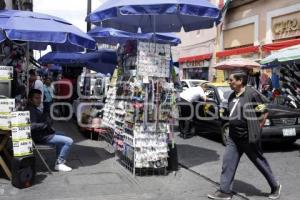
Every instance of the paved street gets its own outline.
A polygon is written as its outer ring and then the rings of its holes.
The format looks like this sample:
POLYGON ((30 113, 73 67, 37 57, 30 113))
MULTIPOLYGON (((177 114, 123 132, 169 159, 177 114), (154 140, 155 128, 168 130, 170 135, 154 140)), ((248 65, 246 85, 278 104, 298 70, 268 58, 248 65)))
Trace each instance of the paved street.
MULTIPOLYGON (((77 131, 77 127, 71 123, 57 123, 56 127, 72 136, 75 141, 69 163, 74 169, 71 173, 61 173, 55 172, 53 176, 49 175, 39 161, 37 165, 38 171, 36 183, 33 187, 22 190, 17 189, 11 186, 9 181, 0 178, 0 195, 1 199, 10 200, 20 199, 24 200, 51 199, 59 200, 64 199, 144 199, 160 199, 165 200, 170 199, 207 199, 206 194, 216 190, 221 170, 221 160, 224 148, 220 142, 218 137, 207 134, 187 139, 177 138, 179 161, 182 167, 176 174, 172 173, 166 176, 158 176, 134 177, 126 170, 117 163, 113 154, 109 153, 112 150, 104 142, 92 141, 85 138, 77 131)), ((264 148, 265 154, 269 161, 274 172, 283 185, 283 197, 280 199, 295 200, 300 193, 298 189, 300 172, 300 159, 298 150, 300 146, 299 140, 295 145, 289 147, 277 145, 269 145, 264 148)), ((233 190, 240 195, 234 197, 234 199, 266 199, 269 189, 267 183, 262 176, 248 159, 244 156, 241 160, 236 176, 233 190)), ((52 166, 54 163, 54 152, 48 151, 46 155, 48 161, 52 166)))
MULTIPOLYGON (((196 172, 216 182, 219 182, 219 178, 221 171, 221 161, 224 149, 219 138, 213 135, 204 134, 201 136, 196 136, 192 138, 184 140, 178 137, 177 142, 180 162, 191 170, 196 172)), ((281 199, 288 200, 294 200, 299 199, 300 193, 299 189, 300 181, 299 177, 300 175, 300 159, 299 155, 300 141, 299 139, 296 144, 291 146, 281 146, 277 144, 268 145, 264 147, 265 155, 270 163, 273 171, 283 186, 283 190, 281 199)), ((250 199, 266 199, 266 197, 270 191, 267 183, 264 178, 248 159, 245 155, 242 158, 239 166, 237 172, 234 185, 234 191, 239 193, 250 199)))
MULTIPOLYGON (((166 176, 151 176, 135 177, 117 163, 114 154, 109 153, 111 150, 104 142, 92 141, 83 137, 78 131, 76 126, 71 123, 56 123, 57 130, 63 131, 72 137, 76 143, 73 146, 69 161, 69 165, 75 169, 69 173, 62 173, 54 172, 54 175, 49 175, 38 159, 37 164, 38 173, 36 177, 36 184, 29 188, 21 190, 14 188, 9 181, 2 178, 0 180, 0 200, 63 200, 94 200, 98 199, 107 200, 132 200, 136 199, 143 200, 178 200, 187 199, 192 200, 207 199, 206 194, 212 192, 217 189, 216 185, 188 170, 183 168, 176 173, 171 173, 166 176)), ((47 150, 44 154, 52 167, 54 163, 54 152, 47 150)), ((236 195, 233 200, 241 200, 236 195)))

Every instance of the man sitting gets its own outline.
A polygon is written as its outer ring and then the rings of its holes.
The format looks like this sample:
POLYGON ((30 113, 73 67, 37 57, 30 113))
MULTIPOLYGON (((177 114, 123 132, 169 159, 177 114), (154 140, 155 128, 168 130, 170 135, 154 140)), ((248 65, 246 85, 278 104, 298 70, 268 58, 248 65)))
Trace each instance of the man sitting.
POLYGON ((65 164, 68 155, 72 144, 73 144, 73 140, 71 138, 64 136, 64 134, 60 132, 55 131, 51 126, 52 122, 48 114, 43 114, 38 108, 42 102, 42 92, 36 89, 32 89, 29 93, 28 98, 28 105, 25 110, 31 111, 30 112, 31 126, 31 130, 32 138, 35 143, 46 144, 51 144, 56 146, 56 150, 58 157, 55 166, 55 170, 67 172, 73 170, 65 164))

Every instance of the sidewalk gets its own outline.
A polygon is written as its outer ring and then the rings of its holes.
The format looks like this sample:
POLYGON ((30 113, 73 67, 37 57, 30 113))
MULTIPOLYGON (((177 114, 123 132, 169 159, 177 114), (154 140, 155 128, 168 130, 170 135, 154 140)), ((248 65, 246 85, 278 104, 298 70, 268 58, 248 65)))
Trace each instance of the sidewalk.
MULTIPOLYGON (((213 137, 209 138, 210 136, 205 137, 199 136, 195 136, 192 138, 184 139, 177 137, 178 154, 180 163, 195 172, 204 176, 217 183, 219 182, 222 164, 222 158, 224 151, 224 146, 213 137)), ((264 154, 269 162, 276 177, 283 186, 281 199, 288 200, 299 199, 300 192, 298 188, 300 183, 299 178, 300 170, 299 166, 300 162, 298 148, 300 145, 299 140, 297 143, 289 147, 281 149, 275 145, 273 151, 267 150, 264 154)), ((267 197, 270 191, 267 181, 246 156, 247 155, 243 155, 238 167, 233 186, 233 190, 247 198, 253 200, 263 200, 268 199, 267 197)))
MULTIPOLYGON (((134 177, 125 169, 116 162, 114 155, 109 153, 105 142, 92 141, 85 138, 79 133, 76 126, 71 123, 63 123, 61 122, 56 124, 56 129, 63 131, 68 135, 72 137, 75 142, 70 157, 69 165, 75 169, 69 173, 62 173, 54 172, 54 175, 49 175, 41 164, 38 162, 38 172, 35 186, 21 190, 15 188, 11 186, 10 182, 4 179, 0 179, 0 200, 51 200, 97 200, 153 200, 181 200, 185 199, 194 200, 198 200, 207 199, 206 194, 215 191, 217 187, 213 184, 185 169, 181 169, 176 173, 171 173, 166 176, 160 176, 134 177)), ((54 152, 46 152, 48 162, 53 167, 55 159, 54 152)), ((240 199, 236 197, 233 199, 240 199)))

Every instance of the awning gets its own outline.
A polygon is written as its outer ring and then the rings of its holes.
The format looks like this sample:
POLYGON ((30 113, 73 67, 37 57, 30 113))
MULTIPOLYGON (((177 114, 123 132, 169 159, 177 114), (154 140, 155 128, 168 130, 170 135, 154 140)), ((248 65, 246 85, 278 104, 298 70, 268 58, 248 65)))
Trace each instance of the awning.
POLYGON ((210 54, 204 54, 195 56, 185 57, 179 58, 178 62, 180 63, 191 62, 197 61, 210 60, 212 57, 212 53, 208 53, 210 54))
POLYGON ((289 40, 278 42, 277 42, 270 44, 263 45, 262 49, 264 52, 268 52, 276 50, 278 50, 288 47, 300 44, 300 39, 292 39, 294 40, 289 40))
POLYGON ((259 52, 259 46, 249 46, 247 47, 242 47, 229 50, 227 50, 221 51, 216 53, 216 56, 219 58, 228 57, 228 56, 244 54, 250 53, 254 53, 259 52))

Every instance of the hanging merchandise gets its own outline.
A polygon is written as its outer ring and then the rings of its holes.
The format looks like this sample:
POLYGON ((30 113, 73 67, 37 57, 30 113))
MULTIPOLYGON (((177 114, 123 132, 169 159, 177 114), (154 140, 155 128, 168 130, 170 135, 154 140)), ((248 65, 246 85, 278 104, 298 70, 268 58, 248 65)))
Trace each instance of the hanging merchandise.
POLYGON ((168 143, 173 141, 170 125, 171 114, 174 102, 174 88, 173 83, 166 82, 170 79, 170 70, 171 50, 170 45, 131 41, 118 49, 118 61, 121 72, 117 82, 114 86, 109 89, 104 109, 103 122, 108 126, 114 129, 114 145, 117 155, 122 163, 135 174, 137 169, 166 169, 168 166, 168 143))
POLYGON ((285 95, 287 100, 290 105, 291 106, 295 108, 300 108, 300 92, 299 94, 300 88, 300 65, 298 65, 295 61, 294 63, 282 64, 280 68, 275 71, 277 71, 277 75, 279 75, 279 79, 281 82, 281 90, 285 95))
POLYGON ((138 75, 140 76, 161 77, 168 78, 170 75, 170 63, 171 59, 170 54, 170 45, 168 44, 159 44, 153 43, 139 42, 138 49, 138 75))

